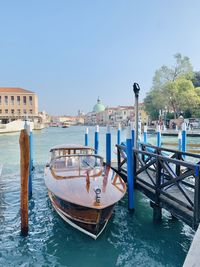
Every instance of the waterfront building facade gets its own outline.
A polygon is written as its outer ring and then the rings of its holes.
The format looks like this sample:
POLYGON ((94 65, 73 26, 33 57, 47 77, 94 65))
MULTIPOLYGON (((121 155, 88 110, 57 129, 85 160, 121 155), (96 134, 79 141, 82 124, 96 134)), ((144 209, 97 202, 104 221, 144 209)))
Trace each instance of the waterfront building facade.
MULTIPOLYGON (((94 125, 98 124, 103 126, 108 125, 115 127, 116 127, 120 124, 122 126, 126 126, 130 124, 130 122, 135 122, 135 113, 134 106, 127 106, 107 107, 105 108, 103 104, 101 102, 99 98, 98 97, 97 102, 97 103, 94 107, 92 112, 87 113, 85 116, 85 124, 88 125, 94 125)), ((138 111, 140 120, 143 124, 147 124, 148 122, 148 117, 144 109, 144 105, 143 103, 139 103, 138 111)))
POLYGON ((12 121, 18 119, 23 119, 26 117, 30 118, 28 119, 33 119, 38 116, 38 98, 36 94, 36 93, 21 88, 11 87, 0 87, 0 120, 5 121, 12 121))

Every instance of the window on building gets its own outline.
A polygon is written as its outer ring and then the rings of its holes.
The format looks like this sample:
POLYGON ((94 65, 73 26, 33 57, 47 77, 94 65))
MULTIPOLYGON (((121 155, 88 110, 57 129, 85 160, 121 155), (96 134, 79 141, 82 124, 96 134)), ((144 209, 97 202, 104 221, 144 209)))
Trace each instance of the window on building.
POLYGON ((11 109, 11 114, 14 114, 14 109, 11 109))
POLYGON ((33 112, 32 108, 31 110, 30 108, 30 114, 34 113, 33 112))
POLYGON ((27 113, 25 108, 23 111, 24 115, 25 114, 27 113))
POLYGON ((5 109, 5 114, 8 114, 8 109, 5 109))
POLYGON ((29 95, 29 101, 31 106, 32 104, 32 100, 33 100, 31 95, 30 97, 29 95))
POLYGON ((14 105, 14 96, 11 96, 11 104, 14 105))
POLYGON ((23 102, 25 106, 26 104, 26 96, 23 96, 23 102))
POLYGON ((1 103, 1 95, 0 97, 0 105, 1 103))
POLYGON ((8 96, 5 96, 5 104, 8 105, 8 96))
POLYGON ((18 109, 17 112, 19 115, 21 113, 20 109, 18 109))
POLYGON ((2 114, 2 109, 0 109, 0 114, 2 114))
POLYGON ((20 96, 17 96, 17 102, 19 106, 20 104, 20 96))

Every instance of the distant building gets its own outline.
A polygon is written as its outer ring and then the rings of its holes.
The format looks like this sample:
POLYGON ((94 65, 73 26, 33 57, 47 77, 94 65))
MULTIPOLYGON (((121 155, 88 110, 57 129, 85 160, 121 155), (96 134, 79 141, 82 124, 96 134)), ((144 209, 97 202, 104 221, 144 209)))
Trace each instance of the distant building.
POLYGON ((73 125, 84 124, 84 118, 81 116, 59 116, 59 121, 61 124, 64 123, 68 123, 69 125, 73 125))
POLYGON ((38 116, 38 98, 36 94, 36 93, 21 88, 11 87, 0 87, 0 120, 5 121, 10 121, 18 119, 23 119, 28 116, 31 120, 38 116))
POLYGON ((94 105, 93 110, 93 111, 88 113, 85 115, 85 119, 84 121, 86 125, 93 125, 97 124, 102 125, 104 122, 104 115, 103 117, 104 113, 103 112, 105 111, 105 107, 101 102, 101 101, 98 96, 97 103, 94 105))
MULTIPOLYGON (((134 122, 135 120, 135 113, 134 106, 125 106, 109 107, 105 107, 101 102, 99 98, 98 98, 92 112, 90 112, 85 115, 85 124, 88 125, 97 125, 95 124, 102 125, 109 125, 117 127, 120 123, 123 127, 129 125, 131 121, 134 122)), ((148 117, 145 111, 144 110, 144 105, 143 103, 139 103, 138 112, 140 120, 141 118, 142 123, 147 123, 148 119, 148 117)))
POLYGON ((98 104, 95 104, 94 108, 93 106, 93 112, 95 113, 99 113, 104 111, 105 109, 105 107, 101 102, 98 96, 97 103, 98 104))

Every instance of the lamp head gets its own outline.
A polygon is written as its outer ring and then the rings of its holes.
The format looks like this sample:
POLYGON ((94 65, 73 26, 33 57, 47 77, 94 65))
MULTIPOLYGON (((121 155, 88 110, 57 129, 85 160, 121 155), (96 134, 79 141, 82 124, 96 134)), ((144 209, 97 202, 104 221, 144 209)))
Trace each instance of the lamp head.
POLYGON ((135 94, 135 97, 138 97, 139 95, 140 88, 138 83, 134 83, 133 86, 133 90, 135 94))

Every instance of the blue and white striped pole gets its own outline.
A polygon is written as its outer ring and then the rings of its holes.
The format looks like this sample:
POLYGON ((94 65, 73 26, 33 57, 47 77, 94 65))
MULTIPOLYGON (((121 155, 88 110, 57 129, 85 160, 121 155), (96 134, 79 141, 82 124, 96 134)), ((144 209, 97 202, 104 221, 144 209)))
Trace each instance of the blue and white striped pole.
POLYGON ((186 124, 185 121, 182 125, 182 152, 186 152, 186 124))
POLYGON ((95 154, 98 154, 99 150, 99 127, 100 126, 96 125, 95 130, 95 135, 94 146, 95 154))
POLYGON ((132 142, 132 147, 134 147, 135 137, 134 123, 135 122, 131 122, 130 124, 131 128, 131 132, 132 142))
POLYGON ((144 143, 147 143, 147 125, 144 125, 144 134, 143 132, 144 143))
POLYGON ((110 126, 107 126, 106 139, 106 162, 109 166, 111 163, 111 139, 110 126))
POLYGON ((30 126, 29 144, 30 146, 30 159, 29 174, 29 198, 33 197, 32 196, 32 183, 33 167, 33 139, 32 130, 30 126))
POLYGON ((86 129, 85 136, 85 146, 88 146, 88 135, 89 131, 87 127, 86 129))
POLYGON ((142 130, 141 120, 139 117, 138 126, 138 142, 141 142, 142 138, 141 140, 142 130))
POLYGON ((132 140, 131 127, 128 127, 126 143, 127 162, 127 173, 128 191, 128 207, 130 210, 134 210, 134 181, 133 164, 133 155, 132 144, 132 140))
POLYGON ((119 122, 118 126, 117 137, 117 144, 120 145, 121 141, 121 126, 119 122))
POLYGON ((178 136, 178 150, 181 151, 182 149, 182 136, 181 131, 179 131, 178 136))
POLYGON ((27 133, 29 136, 29 149, 30 153, 29 157, 30 155, 29 162, 29 175, 28 186, 28 190, 29 200, 32 196, 32 182, 33 166, 33 145, 32 130, 30 124, 27 123, 27 119, 25 120, 24 129, 26 129, 27 133))
POLYGON ((159 123, 157 126, 157 146, 160 147, 161 147, 161 131, 159 123))

